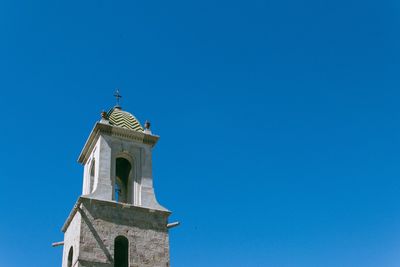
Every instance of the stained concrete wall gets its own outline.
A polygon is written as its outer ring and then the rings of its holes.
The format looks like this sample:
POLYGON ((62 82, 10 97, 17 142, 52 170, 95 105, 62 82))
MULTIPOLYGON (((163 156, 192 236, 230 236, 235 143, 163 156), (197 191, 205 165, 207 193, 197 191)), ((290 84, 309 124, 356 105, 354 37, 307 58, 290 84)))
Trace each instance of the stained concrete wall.
POLYGON ((133 168, 129 176, 128 193, 128 203, 152 209, 167 210, 157 202, 153 186, 152 165, 152 146, 136 141, 130 140, 105 134, 100 134, 89 156, 84 168, 84 172, 83 195, 93 198, 104 200, 115 200, 114 194, 116 158, 122 157, 128 160, 133 168), (91 162, 94 158, 96 163, 95 170, 94 190, 91 193, 89 189, 90 181, 90 174, 91 162))
POLYGON ((68 258, 68 254, 71 247, 73 248, 73 255, 72 266, 78 266, 77 264, 78 256, 78 252, 80 248, 81 238, 80 234, 81 232, 81 215, 78 213, 76 213, 64 235, 64 242, 62 267, 67 267, 68 258))

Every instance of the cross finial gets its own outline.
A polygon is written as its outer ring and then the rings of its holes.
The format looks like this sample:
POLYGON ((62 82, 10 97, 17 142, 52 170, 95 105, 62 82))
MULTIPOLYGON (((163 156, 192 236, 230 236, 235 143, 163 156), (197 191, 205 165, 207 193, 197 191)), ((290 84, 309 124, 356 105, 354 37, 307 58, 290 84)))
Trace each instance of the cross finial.
POLYGON ((120 98, 122 98, 122 96, 120 94, 119 89, 116 89, 115 93, 114 94, 115 99, 116 97, 117 102, 117 106, 119 106, 120 102, 120 98))

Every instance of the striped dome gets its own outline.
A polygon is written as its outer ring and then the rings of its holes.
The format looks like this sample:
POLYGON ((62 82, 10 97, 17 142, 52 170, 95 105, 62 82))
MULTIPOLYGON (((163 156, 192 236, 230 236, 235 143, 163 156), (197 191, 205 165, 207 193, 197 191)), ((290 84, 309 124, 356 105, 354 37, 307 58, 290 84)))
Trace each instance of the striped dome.
POLYGON ((109 122, 111 125, 120 127, 140 132, 143 132, 143 129, 139 122, 133 115, 128 112, 122 110, 119 106, 116 106, 110 110, 107 115, 109 122))

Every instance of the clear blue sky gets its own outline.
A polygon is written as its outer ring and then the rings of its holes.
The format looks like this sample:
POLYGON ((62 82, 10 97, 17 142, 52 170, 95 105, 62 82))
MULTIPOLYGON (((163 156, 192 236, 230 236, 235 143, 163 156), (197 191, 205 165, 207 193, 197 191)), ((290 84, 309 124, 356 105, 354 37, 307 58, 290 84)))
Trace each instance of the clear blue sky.
POLYGON ((81 191, 82 167, 75 161, 101 110, 114 106, 113 91, 118 86, 123 96, 122 107, 135 114, 142 123, 147 119, 152 122, 152 130, 162 137, 154 151, 155 188, 160 202, 174 212, 170 221, 180 220, 183 225, 170 231, 171 263, 173 267, 356 267, 399 267, 400 262, 400 5, 398 1, 341 0, 329 1, 306 0, 254 1, 124 1, 21 1, 3 0, 0 4, 0 86, 1 126, 0 249, 0 267, 60 267, 62 248, 51 248, 50 243, 64 239, 60 229, 81 191))

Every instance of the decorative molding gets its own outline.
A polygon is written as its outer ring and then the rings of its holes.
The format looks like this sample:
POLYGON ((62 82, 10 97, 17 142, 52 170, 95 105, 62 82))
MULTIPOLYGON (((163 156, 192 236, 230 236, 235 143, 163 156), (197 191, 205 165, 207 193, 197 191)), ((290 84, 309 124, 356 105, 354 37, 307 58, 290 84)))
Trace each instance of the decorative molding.
POLYGON ((159 136, 147 134, 142 132, 138 132, 133 130, 127 129, 120 127, 102 123, 101 122, 97 122, 91 132, 78 158, 78 163, 85 164, 88 159, 89 154, 93 149, 100 135, 101 134, 105 134, 111 136, 118 137, 126 140, 133 141, 149 145, 153 147, 157 142, 159 138, 159 136))

